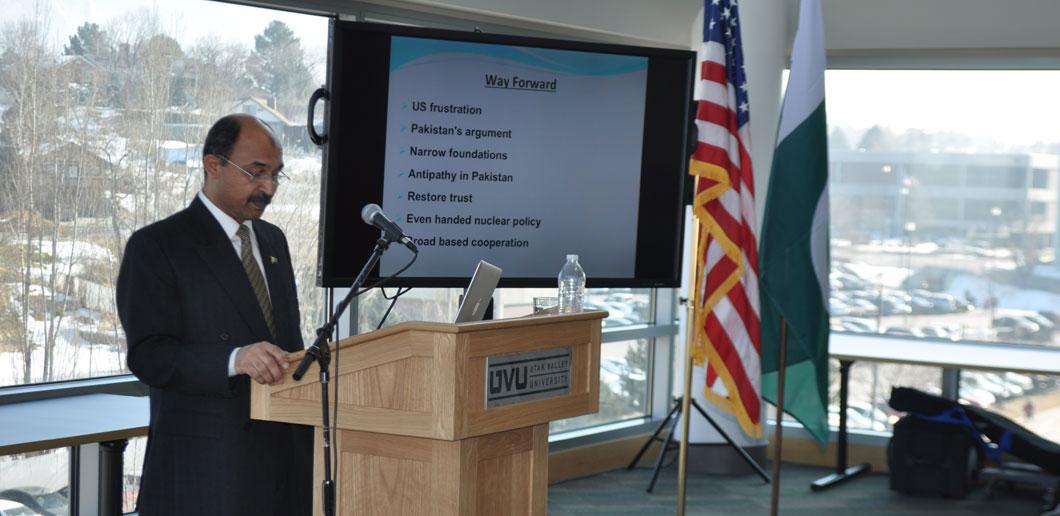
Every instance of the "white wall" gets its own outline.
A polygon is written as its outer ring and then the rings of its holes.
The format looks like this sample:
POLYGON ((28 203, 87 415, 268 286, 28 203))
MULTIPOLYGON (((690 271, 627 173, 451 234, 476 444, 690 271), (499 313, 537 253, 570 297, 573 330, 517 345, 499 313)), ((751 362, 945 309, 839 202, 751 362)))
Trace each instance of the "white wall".
POLYGON ((1060 48, 1060 31, 1056 28, 1060 17, 1060 2, 1051 0, 822 0, 826 45, 829 50, 904 49, 971 49, 1060 48))
MULTIPOLYGON (((1060 49, 1060 31, 1056 28, 1060 15, 1060 0, 823 0, 826 45, 831 50, 959 49, 1060 49)), ((506 18, 628 35, 636 38, 685 47, 694 35, 692 25, 702 6, 702 0, 314 0, 242 0, 249 3, 323 12, 356 12, 366 5, 403 9, 468 18, 506 18)), ((789 35, 796 25, 797 0, 748 0, 742 4, 744 24, 753 22, 752 14, 771 18, 775 15, 786 17, 789 35)))
MULTIPOLYGON (((1060 31, 1056 28, 1060 15, 1060 0, 823 0, 826 46, 831 50, 1060 48, 1060 31)), ((667 43, 685 45, 694 34, 691 26, 702 5, 701 0, 414 0, 367 0, 371 3, 390 6, 451 8, 484 12, 624 34, 667 43)), ((741 4, 743 23, 751 23, 753 16, 771 17, 778 15, 786 17, 789 33, 796 26, 797 0, 748 0, 741 4)))
POLYGON ((702 0, 660 0, 656 1, 632 0, 222 0, 322 14, 337 13, 348 15, 364 12, 377 14, 402 11, 425 16, 439 16, 485 24, 505 25, 533 31, 554 33, 560 37, 574 37, 579 30, 586 34, 581 38, 641 45, 687 48, 692 23, 698 10, 702 8, 702 0), (593 38, 588 32, 599 33, 593 38), (619 36, 618 40, 607 35, 619 36))
POLYGON ((675 45, 687 45, 693 22, 697 12, 702 8, 702 0, 659 0, 655 1, 633 0, 440 0, 440 4, 566 25, 571 25, 609 32, 624 34, 675 45))
POLYGON ((367 0, 367 3, 396 7, 433 9, 441 7, 458 12, 492 15, 496 17, 543 22, 631 36, 672 46, 686 47, 695 14, 703 5, 702 0, 663 0, 650 2, 641 0, 442 0, 438 1, 422 0, 367 0))

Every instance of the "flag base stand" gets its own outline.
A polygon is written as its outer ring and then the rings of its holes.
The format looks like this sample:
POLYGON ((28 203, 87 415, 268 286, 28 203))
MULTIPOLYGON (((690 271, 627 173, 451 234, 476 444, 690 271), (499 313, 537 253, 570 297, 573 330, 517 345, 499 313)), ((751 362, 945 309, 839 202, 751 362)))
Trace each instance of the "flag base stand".
POLYGON ((834 473, 818 479, 811 483, 811 490, 816 491, 820 491, 839 484, 871 470, 870 464, 865 463, 847 468, 843 471, 834 473))
POLYGON ((811 482, 811 490, 820 491, 837 485, 871 470, 870 464, 864 463, 847 468, 848 439, 847 414, 849 393, 848 388, 850 369, 855 361, 852 360, 840 360, 840 406, 839 427, 837 435, 837 465, 834 473, 811 482))
MULTIPOLYGON (((627 467, 627 469, 633 469, 647 451, 653 442, 663 442, 663 447, 656 459, 651 480, 647 489, 648 494, 652 492, 662 468, 666 455, 678 446, 672 441, 674 433, 679 424, 681 415, 682 397, 675 397, 673 407, 647 440, 627 467), (674 420, 665 438, 658 437, 671 421, 674 420)), ((695 399, 691 399, 691 404, 703 417, 762 479, 766 483, 770 482, 769 476, 761 466, 741 447, 736 444, 731 438, 698 403, 695 399)))

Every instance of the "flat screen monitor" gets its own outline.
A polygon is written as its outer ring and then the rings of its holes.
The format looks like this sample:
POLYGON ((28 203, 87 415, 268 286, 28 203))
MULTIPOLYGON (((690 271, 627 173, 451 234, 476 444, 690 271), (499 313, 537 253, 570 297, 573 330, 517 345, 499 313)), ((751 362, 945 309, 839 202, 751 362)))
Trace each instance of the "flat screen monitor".
MULTIPOLYGON (((374 202, 416 242, 420 251, 417 261, 391 286, 466 286, 469 263, 484 259, 505 270, 500 287, 553 287, 567 254, 578 254, 590 287, 677 287, 680 278, 684 191, 686 187, 694 52, 685 51, 332 21, 327 77, 330 100, 326 112, 318 283, 326 287, 349 286, 370 253, 380 231, 363 223, 358 216, 362 206, 374 202)), ((410 251, 395 245, 384 256, 370 277, 390 276, 410 261, 410 251)))

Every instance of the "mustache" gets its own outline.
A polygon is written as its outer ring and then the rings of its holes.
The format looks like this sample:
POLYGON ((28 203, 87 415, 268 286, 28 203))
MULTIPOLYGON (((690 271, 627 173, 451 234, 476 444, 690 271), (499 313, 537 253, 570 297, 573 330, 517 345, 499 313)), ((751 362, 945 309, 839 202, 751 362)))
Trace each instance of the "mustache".
POLYGON ((249 202, 266 206, 271 203, 272 196, 269 195, 263 192, 258 192, 250 196, 249 202))

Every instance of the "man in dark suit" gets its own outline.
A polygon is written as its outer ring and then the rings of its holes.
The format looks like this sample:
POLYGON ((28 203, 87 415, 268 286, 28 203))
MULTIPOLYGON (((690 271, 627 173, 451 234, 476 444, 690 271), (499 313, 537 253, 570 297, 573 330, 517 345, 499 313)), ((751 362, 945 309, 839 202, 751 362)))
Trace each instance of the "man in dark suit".
POLYGON ((281 229, 260 219, 282 179, 282 149, 267 125, 248 115, 229 115, 217 121, 208 133, 203 149, 204 187, 188 208, 135 232, 128 240, 117 283, 117 309, 128 340, 127 364, 132 372, 150 388, 150 426, 138 506, 141 515, 309 515, 312 501, 312 428, 249 419, 249 381, 272 385, 282 380, 288 353, 303 349, 295 284, 288 245, 281 229))

